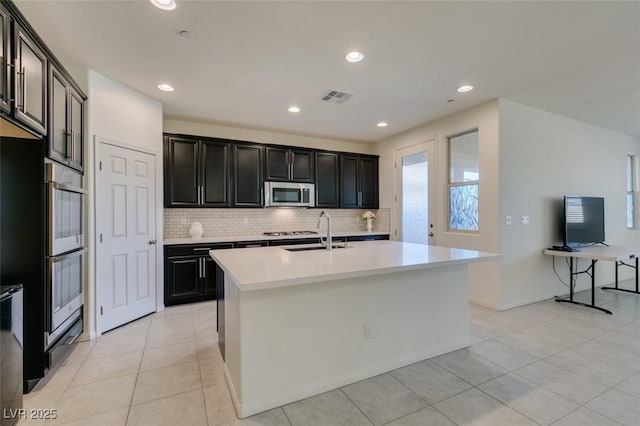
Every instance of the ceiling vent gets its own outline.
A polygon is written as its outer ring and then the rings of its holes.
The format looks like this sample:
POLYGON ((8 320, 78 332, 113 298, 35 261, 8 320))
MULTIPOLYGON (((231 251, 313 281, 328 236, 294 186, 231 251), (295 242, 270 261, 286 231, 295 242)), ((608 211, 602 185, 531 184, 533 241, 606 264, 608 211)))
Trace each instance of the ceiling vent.
POLYGON ((323 101, 332 103, 341 104, 345 102, 350 99, 354 95, 343 92, 334 90, 329 90, 319 98, 323 101))

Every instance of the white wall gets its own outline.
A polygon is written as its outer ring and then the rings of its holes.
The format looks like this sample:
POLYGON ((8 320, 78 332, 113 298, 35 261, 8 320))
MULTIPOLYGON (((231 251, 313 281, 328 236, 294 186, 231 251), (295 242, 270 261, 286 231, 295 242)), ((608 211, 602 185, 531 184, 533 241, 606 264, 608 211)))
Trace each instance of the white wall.
MULTIPOLYGON (((162 114, 162 104, 90 69, 87 76, 88 98, 88 123, 86 169, 85 167, 86 184, 89 189, 88 203, 89 207, 88 222, 88 233, 89 255, 88 270, 89 280, 87 285, 85 330, 89 331, 91 338, 95 337, 97 328, 95 261, 95 191, 95 166, 96 138, 106 139, 113 142, 155 153, 156 157, 156 234, 159 241, 163 234, 163 207, 162 114)), ((163 309, 163 259, 162 246, 157 245, 157 309, 163 309)))
POLYGON ((325 150, 329 150, 367 154, 374 153, 375 148, 374 144, 360 143, 356 142, 331 139, 277 132, 273 131, 261 130, 208 123, 204 123, 172 119, 164 119, 164 132, 213 137, 247 141, 269 144, 277 144, 304 147, 325 150))
MULTIPOLYGON (((434 139, 436 142, 437 174, 435 194, 431 195, 437 206, 434 223, 435 241, 437 245, 456 247, 500 253, 498 203, 499 205, 499 146, 498 101, 494 100, 489 102, 426 124, 377 143, 376 148, 380 157, 380 208, 391 208, 392 235, 398 212, 393 201, 396 187, 394 171, 395 150, 434 139), (479 187, 479 232, 475 234, 447 232, 447 213, 448 153, 447 142, 449 137, 473 129, 478 129, 480 182, 479 187)), ((470 300, 499 310, 500 302, 500 270, 499 261, 470 264, 469 287, 470 300)))
MULTIPOLYGON (((640 230, 626 230, 626 154, 640 154, 640 138, 626 135, 502 99, 499 103, 500 125, 500 245, 502 254, 500 307, 504 309, 568 293, 568 289, 560 284, 552 269, 552 258, 541 253, 544 248, 561 242, 560 225, 563 194, 605 197, 606 241, 611 244, 639 244, 640 230), (521 215, 531 216, 530 225, 520 225, 521 215), (503 218, 508 215, 513 217, 513 226, 506 227, 503 218)), ((614 279, 613 264, 601 262, 597 266, 597 284, 611 283, 614 279)), ((560 262, 555 262, 564 280, 568 281, 566 266, 560 262)), ((580 290, 590 285, 589 277, 581 276, 578 281, 580 290)), ((622 278, 631 278, 632 271, 628 268, 621 268, 622 278)), ((581 266, 588 266, 585 260, 581 266)))

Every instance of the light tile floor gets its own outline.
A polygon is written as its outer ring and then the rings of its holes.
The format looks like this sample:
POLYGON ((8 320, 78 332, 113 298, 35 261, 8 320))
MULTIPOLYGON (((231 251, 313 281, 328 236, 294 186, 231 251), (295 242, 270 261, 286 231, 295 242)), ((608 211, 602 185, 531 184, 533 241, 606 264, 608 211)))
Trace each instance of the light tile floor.
MULTIPOLYGON (((433 358, 242 420, 236 418, 225 381, 215 328, 215 303, 210 302, 169 308, 108 333, 94 341, 78 343, 69 358, 31 393, 25 396, 25 408, 57 409, 56 420, 21 420, 20 426, 50 424, 83 425, 213 425, 294 426, 387 425, 399 426, 462 425, 640 425, 640 295, 597 290, 597 303, 612 310, 614 315, 550 300, 503 312, 470 305, 472 347, 433 358)), ((584 291, 576 297, 588 301, 590 294, 584 291)))

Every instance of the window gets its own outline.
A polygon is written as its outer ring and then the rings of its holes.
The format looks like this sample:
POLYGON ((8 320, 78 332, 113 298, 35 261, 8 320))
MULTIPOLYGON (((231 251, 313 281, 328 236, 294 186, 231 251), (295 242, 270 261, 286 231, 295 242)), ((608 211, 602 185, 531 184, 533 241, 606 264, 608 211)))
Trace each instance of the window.
POLYGON ((635 213, 634 209, 635 201, 635 179, 636 173, 633 155, 627 155, 626 163, 627 175, 626 184, 627 198, 627 228, 631 229, 635 227, 635 213))
POLYGON ((448 142, 449 148, 449 166, 450 170, 449 183, 449 231, 478 232, 478 185, 480 177, 478 163, 478 130, 469 132, 451 137, 448 142))

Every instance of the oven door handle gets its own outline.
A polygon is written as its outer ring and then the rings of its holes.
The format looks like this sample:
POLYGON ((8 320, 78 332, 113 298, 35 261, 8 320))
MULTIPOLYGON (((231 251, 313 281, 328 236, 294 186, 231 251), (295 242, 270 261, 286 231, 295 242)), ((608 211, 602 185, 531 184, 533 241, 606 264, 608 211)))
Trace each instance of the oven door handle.
POLYGON ((53 256, 49 258, 52 263, 56 263, 62 261, 82 255, 86 253, 87 252, 87 248, 83 248, 73 252, 58 256, 53 256))
POLYGON ((86 190, 82 189, 82 188, 70 185, 57 182, 50 182, 50 183, 54 189, 57 189, 72 192, 83 194, 86 194, 86 190))

